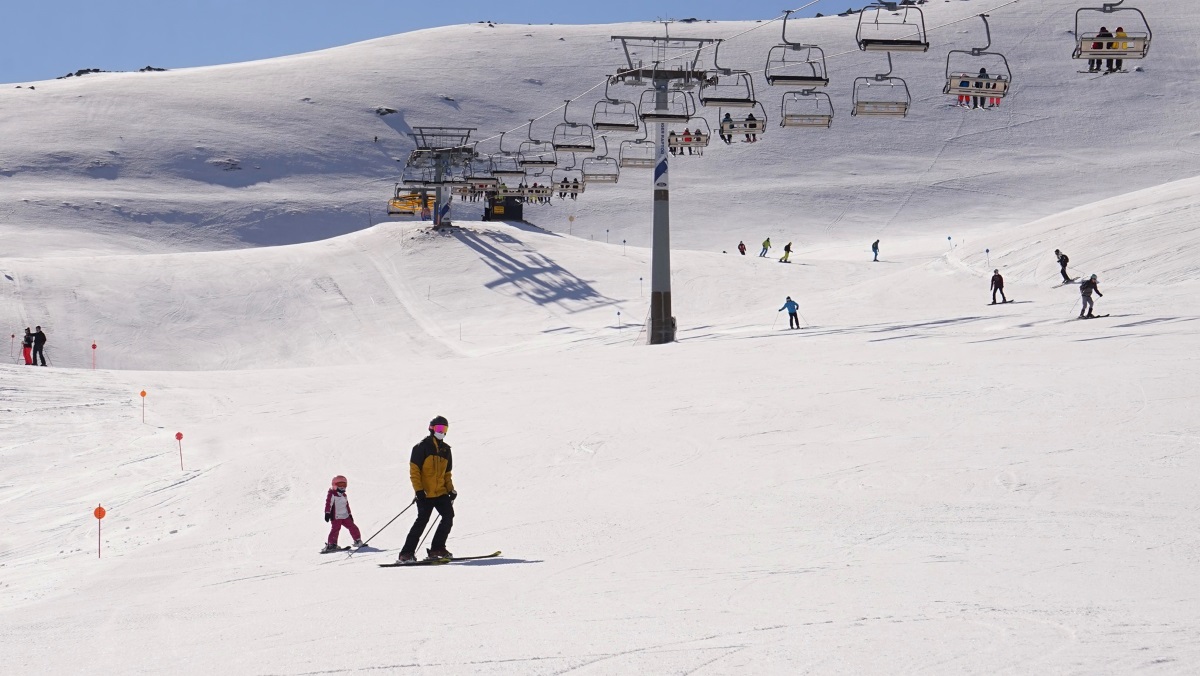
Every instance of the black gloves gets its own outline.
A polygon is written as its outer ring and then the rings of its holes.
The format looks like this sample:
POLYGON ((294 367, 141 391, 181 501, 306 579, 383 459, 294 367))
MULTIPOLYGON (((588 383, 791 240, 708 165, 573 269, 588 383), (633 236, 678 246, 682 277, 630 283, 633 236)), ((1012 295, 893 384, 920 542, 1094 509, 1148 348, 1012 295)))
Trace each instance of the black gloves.
POLYGON ((456 499, 457 495, 457 491, 451 491, 449 494, 450 499, 452 502, 456 499))
POLYGON ((324 518, 326 522, 330 522, 332 517, 331 513, 327 511, 324 515, 324 518))
POLYGON ((423 491, 416 491, 415 495, 417 500, 425 500, 426 496, 425 491, 421 490, 423 491))

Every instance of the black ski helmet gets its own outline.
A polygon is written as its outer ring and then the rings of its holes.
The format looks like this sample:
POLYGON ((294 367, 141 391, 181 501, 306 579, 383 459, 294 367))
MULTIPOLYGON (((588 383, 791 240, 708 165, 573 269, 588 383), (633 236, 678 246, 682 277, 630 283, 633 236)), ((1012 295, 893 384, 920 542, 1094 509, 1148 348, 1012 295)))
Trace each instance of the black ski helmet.
POLYGON ((429 425, 430 429, 436 425, 444 425, 448 426, 448 420, 444 417, 439 415, 435 417, 430 421, 429 425))

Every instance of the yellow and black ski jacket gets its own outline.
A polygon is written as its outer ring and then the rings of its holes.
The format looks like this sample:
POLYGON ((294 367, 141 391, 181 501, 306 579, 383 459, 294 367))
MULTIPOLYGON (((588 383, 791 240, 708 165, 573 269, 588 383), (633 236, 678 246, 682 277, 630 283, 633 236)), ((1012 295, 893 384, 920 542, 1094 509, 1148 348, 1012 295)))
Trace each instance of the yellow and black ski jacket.
POLYGON ((452 480, 452 458, 450 445, 430 435, 413 447, 410 459, 410 476, 414 491, 424 491, 427 498, 435 498, 454 492, 452 480))

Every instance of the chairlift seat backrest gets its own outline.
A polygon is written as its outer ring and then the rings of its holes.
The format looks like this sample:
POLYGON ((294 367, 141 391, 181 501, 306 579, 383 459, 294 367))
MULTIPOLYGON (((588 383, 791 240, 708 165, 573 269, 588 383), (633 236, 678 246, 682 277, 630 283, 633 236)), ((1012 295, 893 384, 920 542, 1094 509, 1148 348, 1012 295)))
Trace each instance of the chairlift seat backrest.
POLYGON ((1006 79, 989 77, 981 77, 976 74, 964 73, 952 73, 948 78, 944 93, 957 96, 963 95, 1002 98, 1007 94, 1010 82, 1006 79))
POLYGON ((756 119, 751 120, 741 119, 722 120, 720 126, 722 133, 727 135, 733 133, 747 133, 762 132, 765 127, 765 120, 756 119))
POLYGON ((680 148, 685 148, 689 147, 696 148, 703 148, 709 146, 710 134, 692 132, 687 134, 677 133, 668 136, 668 143, 669 147, 680 148))
POLYGON ((1116 58, 1125 59, 1142 59, 1148 54, 1149 41, 1147 33, 1129 33, 1125 36, 1119 38, 1107 37, 1098 37, 1095 32, 1080 34, 1073 58, 1082 59, 1116 58))
POLYGON ((782 117, 781 122, 781 126, 788 127, 830 127, 833 119, 833 115, 825 113, 785 113, 782 117))
POLYGON ((927 52, 930 46, 928 42, 915 38, 910 39, 864 39, 860 41, 860 46, 863 51, 883 51, 906 52, 927 52))
POLYGON ((906 116, 909 108, 909 103, 901 101, 863 101, 861 100, 856 102, 853 111, 853 115, 870 116, 889 116, 902 117, 906 116))
POLYGON ((769 74, 765 77, 770 85, 789 85, 811 87, 823 87, 828 85, 829 81, 827 77, 820 76, 809 74, 781 74, 769 74))

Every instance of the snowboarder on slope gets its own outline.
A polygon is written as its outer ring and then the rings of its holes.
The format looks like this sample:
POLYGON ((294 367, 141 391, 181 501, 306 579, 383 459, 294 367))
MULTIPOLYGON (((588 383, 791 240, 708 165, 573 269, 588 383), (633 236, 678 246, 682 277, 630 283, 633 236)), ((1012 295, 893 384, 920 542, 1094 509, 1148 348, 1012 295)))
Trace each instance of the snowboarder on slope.
POLYGON ((1068 283, 1072 281, 1067 271, 1067 266, 1069 262, 1068 256, 1056 248, 1055 253, 1057 260, 1060 265, 1060 270, 1064 284, 1068 283))
POLYGON ((740 253, 740 254, 744 256, 746 252, 746 247, 744 243, 744 241, 739 241, 738 249, 740 253))
POLYGON ((873 243, 871 248, 874 255, 874 259, 873 262, 878 262, 879 244, 880 240, 876 239, 873 243))
POLYGON ((359 528, 355 525, 346 494, 347 480, 345 476, 339 475, 333 478, 325 502, 325 521, 332 524, 325 546, 321 553, 326 553, 339 550, 338 541, 341 528, 345 525, 353 539, 353 547, 363 547, 359 528))
POLYGON ((1097 275, 1092 274, 1089 279, 1085 280, 1080 286, 1082 305, 1079 318, 1089 318, 1093 317, 1094 302, 1092 299, 1093 290, 1098 296, 1104 297, 1098 288, 1098 282, 1097 275))
POLYGON ((26 327, 23 339, 23 347, 22 354, 26 365, 33 365, 32 352, 34 341, 34 337, 29 327, 26 327))
POLYGON ((762 250, 758 257, 765 257, 768 251, 771 247, 771 243, 769 237, 762 242, 762 250))
POLYGON ((40 365, 44 367, 47 366, 44 352, 44 348, 47 341, 47 336, 42 330, 40 326, 36 326, 33 336, 33 344, 32 361, 33 365, 37 365, 40 359, 40 365))
POLYGON ((789 314, 789 329, 799 329, 800 325, 798 315, 798 304, 788 296, 785 301, 784 305, 778 310, 780 311, 787 310, 789 314))
POLYGON ((779 260, 786 263, 790 261, 789 260, 790 254, 792 250, 792 243, 788 242, 784 248, 784 255, 779 260))
POLYGON ((448 420, 441 416, 437 416, 429 422, 429 435, 413 447, 410 458, 410 475, 418 511, 416 519, 399 554, 398 562, 405 563, 415 561, 415 550, 432 513, 436 509, 441 519, 434 533, 428 554, 429 558, 451 558, 451 554, 446 548, 446 541, 453 524, 454 513, 453 502, 457 496, 452 480, 452 462, 451 447, 443 441, 448 429, 448 420))
POLYGON ((992 299, 991 304, 996 304, 996 293, 999 292, 1001 297, 1001 302, 1004 303, 1008 302, 1003 291, 1004 287, 1004 279, 997 269, 995 269, 993 277, 991 279, 991 283, 992 299))

